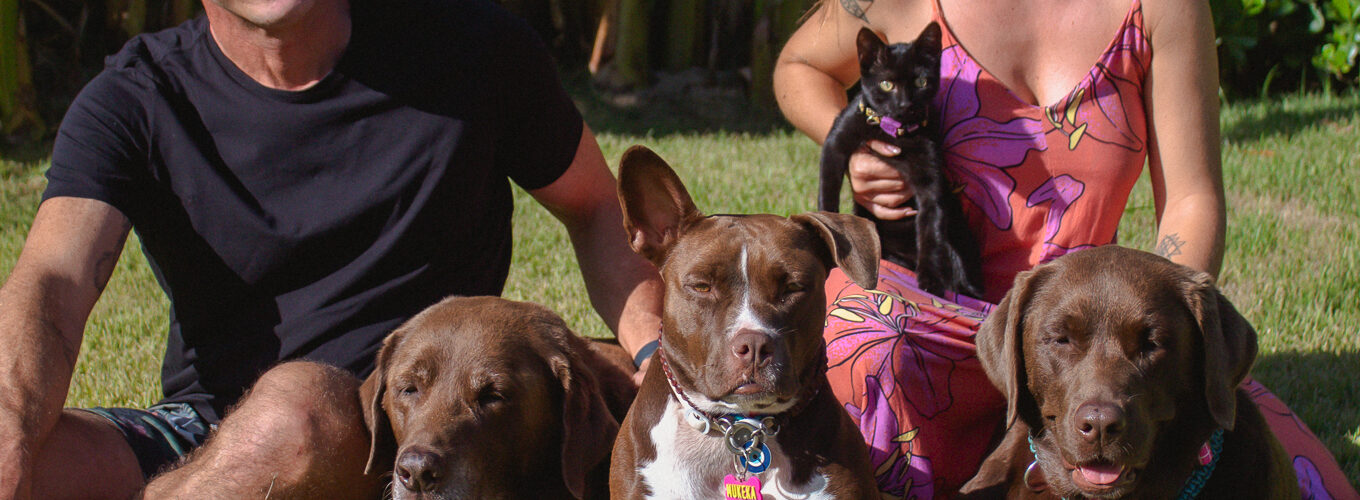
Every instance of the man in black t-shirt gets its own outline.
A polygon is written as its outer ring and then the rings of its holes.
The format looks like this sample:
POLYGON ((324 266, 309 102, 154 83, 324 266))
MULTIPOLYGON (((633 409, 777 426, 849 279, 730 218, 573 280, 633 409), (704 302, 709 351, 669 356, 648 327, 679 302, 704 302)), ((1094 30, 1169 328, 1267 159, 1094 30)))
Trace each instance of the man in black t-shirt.
POLYGON ((211 434, 215 437, 183 465, 147 484, 147 497, 176 496, 175 488, 201 496, 289 496, 292 487, 309 486, 307 497, 366 497, 377 479, 361 475, 368 443, 353 390, 370 369, 382 338, 405 319, 447 295, 500 294, 510 258, 511 180, 524 188, 566 225, 595 307, 631 353, 657 337, 661 289, 654 269, 627 248, 612 177, 592 135, 563 91, 542 42, 521 22, 489 4, 448 0, 206 0, 204 18, 130 41, 74 101, 57 135, 48 185, 20 259, 0 293, 0 454, 0 498, 128 496, 211 434), (136 230, 172 309, 162 380, 165 399, 150 409, 63 409, 86 318, 112 271, 129 230, 136 230))

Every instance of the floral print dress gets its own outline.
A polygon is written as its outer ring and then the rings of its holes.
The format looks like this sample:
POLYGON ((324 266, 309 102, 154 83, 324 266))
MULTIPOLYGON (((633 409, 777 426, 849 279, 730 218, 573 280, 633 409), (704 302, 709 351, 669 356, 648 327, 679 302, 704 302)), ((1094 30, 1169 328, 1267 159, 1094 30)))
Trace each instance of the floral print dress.
MULTIPOLYGON (((934 18, 944 29, 940 90, 935 99, 933 120, 941 127, 946 163, 983 252, 984 300, 950 294, 940 298, 918 289, 914 273, 882 260, 877 290, 862 290, 837 269, 828 278, 827 351, 832 390, 858 425, 868 445, 883 498, 929 498, 951 495, 975 473, 1005 413, 1005 400, 991 385, 979 364, 973 338, 981 322, 1010 287, 1015 274, 1070 252, 1115 242, 1118 223, 1134 185, 1146 162, 1148 134, 1142 88, 1152 56, 1139 1, 1134 2, 1110 44, 1081 81, 1060 101, 1038 107, 1019 98, 979 65, 955 39, 936 2, 934 18)), ((1354 496, 1334 459, 1287 407, 1257 383, 1248 379, 1246 385, 1292 456, 1306 498, 1330 498, 1324 482, 1341 497, 1354 496)))

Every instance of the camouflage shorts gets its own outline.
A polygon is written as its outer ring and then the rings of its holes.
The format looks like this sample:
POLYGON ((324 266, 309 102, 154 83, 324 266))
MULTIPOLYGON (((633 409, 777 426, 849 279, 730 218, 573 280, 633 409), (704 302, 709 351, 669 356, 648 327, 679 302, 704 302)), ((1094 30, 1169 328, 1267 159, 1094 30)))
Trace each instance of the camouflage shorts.
POLYGON ((204 442, 215 425, 209 425, 188 403, 166 403, 150 407, 146 410, 129 408, 90 408, 84 410, 107 418, 118 427, 137 457, 144 477, 148 478, 177 462, 204 442))

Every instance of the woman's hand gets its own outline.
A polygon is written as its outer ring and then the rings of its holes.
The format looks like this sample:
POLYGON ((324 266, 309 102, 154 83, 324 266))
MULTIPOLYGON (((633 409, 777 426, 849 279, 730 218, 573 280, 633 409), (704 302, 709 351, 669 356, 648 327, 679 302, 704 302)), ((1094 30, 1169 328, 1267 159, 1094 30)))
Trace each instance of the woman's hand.
POLYGON ((901 151, 891 144, 871 139, 865 146, 851 156, 848 169, 854 202, 867 209, 876 217, 883 220, 897 220, 915 214, 916 210, 904 204, 915 195, 900 172, 881 158, 896 156, 901 151))

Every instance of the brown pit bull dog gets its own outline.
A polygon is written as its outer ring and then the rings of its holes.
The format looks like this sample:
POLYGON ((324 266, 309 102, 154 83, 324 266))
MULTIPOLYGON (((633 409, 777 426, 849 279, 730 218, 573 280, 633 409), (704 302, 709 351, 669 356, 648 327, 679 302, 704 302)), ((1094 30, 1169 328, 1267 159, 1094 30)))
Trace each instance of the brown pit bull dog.
POLYGON ((1013 287, 981 327, 977 336, 978 356, 991 381, 1007 396, 1009 432, 962 491, 971 498, 1136 498, 1167 499, 1196 495, 1200 498, 1298 498, 1299 492, 1290 463, 1253 402, 1239 387, 1256 356, 1256 332, 1214 286, 1212 277, 1148 253, 1112 245, 1070 254, 1018 276, 1013 287))
POLYGON ((814 213, 783 217, 771 215, 701 215, 670 166, 651 151, 637 145, 624 153, 620 166, 620 197, 632 248, 658 266, 666 286, 660 349, 655 352, 638 397, 624 422, 614 449, 610 482, 612 499, 877 498, 865 443, 827 386, 822 328, 824 321, 824 283, 829 267, 840 265, 856 282, 871 287, 876 281, 879 244, 871 222, 845 214, 814 213))
POLYGON ((628 357, 618 346, 594 343, 573 334, 559 316, 538 305, 492 297, 451 297, 421 312, 385 338, 375 369, 359 389, 372 439, 368 471, 393 469, 392 494, 393 498, 482 499, 526 499, 606 498, 607 492, 608 456, 619 424, 634 394, 628 357))

